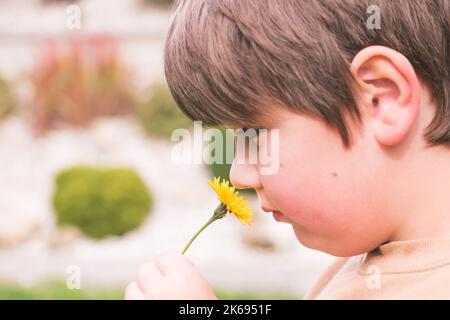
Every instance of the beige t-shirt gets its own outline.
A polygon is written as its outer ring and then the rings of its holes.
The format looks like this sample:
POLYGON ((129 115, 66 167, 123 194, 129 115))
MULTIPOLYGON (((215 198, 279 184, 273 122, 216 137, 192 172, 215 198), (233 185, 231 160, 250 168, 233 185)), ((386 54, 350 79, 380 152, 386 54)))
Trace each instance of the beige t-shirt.
POLYGON ((391 242, 380 246, 376 249, 368 253, 348 258, 338 258, 325 272, 304 299, 450 299, 450 239, 421 239, 419 240, 391 242))

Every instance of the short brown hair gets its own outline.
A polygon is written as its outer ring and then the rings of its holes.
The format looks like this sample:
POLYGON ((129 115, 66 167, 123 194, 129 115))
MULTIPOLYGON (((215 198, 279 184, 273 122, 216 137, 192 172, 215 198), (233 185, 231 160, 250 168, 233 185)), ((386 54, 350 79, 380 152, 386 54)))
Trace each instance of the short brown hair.
POLYGON ((201 120, 207 125, 233 124, 245 127, 257 122, 257 116, 265 113, 265 107, 273 102, 301 113, 321 118, 340 133, 345 146, 351 146, 351 134, 349 128, 349 120, 361 125, 361 114, 357 107, 352 91, 352 79, 349 69, 350 63, 358 51, 370 45, 383 45, 396 50, 407 57, 418 75, 429 87, 437 107, 435 115, 424 136, 430 144, 450 144, 450 0, 442 0, 245 0, 180 0, 166 38, 164 61, 167 82, 179 107, 193 120, 201 120), (366 24, 369 15, 366 10, 372 5, 378 5, 381 13, 381 29, 369 29, 366 24))

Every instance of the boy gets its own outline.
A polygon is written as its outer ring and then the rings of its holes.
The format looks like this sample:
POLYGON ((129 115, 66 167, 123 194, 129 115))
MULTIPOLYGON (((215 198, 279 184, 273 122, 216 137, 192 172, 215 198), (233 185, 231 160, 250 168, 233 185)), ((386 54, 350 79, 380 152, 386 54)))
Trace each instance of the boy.
MULTIPOLYGON (((450 1, 376 0, 257 0, 185 0, 180 3, 168 34, 165 53, 165 66, 167 81, 180 108, 194 120, 200 120, 209 125, 279 129, 279 171, 272 175, 261 175, 258 164, 233 164, 230 175, 232 183, 238 188, 256 188, 263 210, 273 211, 277 220, 291 224, 297 239, 304 245, 339 257, 307 295, 311 299, 337 299, 450 298, 450 196, 450 1), (379 10, 379 26, 371 27, 368 12, 379 10)), ((188 260, 178 254, 169 253, 141 267, 136 282, 129 285, 125 296, 130 299, 215 299, 211 288, 188 260)))

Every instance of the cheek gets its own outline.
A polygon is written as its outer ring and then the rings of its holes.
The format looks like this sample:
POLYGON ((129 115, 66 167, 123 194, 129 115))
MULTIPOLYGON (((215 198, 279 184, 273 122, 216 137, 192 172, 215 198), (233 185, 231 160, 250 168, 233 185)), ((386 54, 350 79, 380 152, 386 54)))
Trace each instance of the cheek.
POLYGON ((331 165, 327 170, 323 166, 319 171, 297 165, 291 167, 289 163, 284 163, 282 168, 276 176, 266 178, 262 180, 265 193, 272 203, 284 214, 291 224, 298 240, 307 247, 323 251, 338 256, 349 256, 372 250, 376 243, 382 243, 383 232, 382 227, 388 219, 382 215, 371 192, 375 188, 371 181, 375 177, 358 169, 357 165, 331 165))
POLYGON ((341 153, 333 152, 328 149, 328 153, 323 153, 321 158, 314 148, 309 148, 307 153, 303 150, 292 150, 285 154, 281 152, 279 172, 273 176, 262 177, 261 181, 265 192, 274 205, 288 218, 295 228, 309 231, 324 237, 335 237, 342 236, 358 222, 364 224, 363 208, 368 204, 361 200, 367 199, 367 177, 363 172, 358 172, 358 165, 341 153))
POLYGON ((290 174, 287 167, 286 170, 281 170, 276 178, 272 178, 270 183, 264 185, 264 190, 274 204, 293 224, 297 224, 306 228, 331 227, 331 223, 342 224, 344 216, 338 215, 336 208, 342 206, 341 199, 333 197, 333 192, 337 187, 332 177, 325 177, 307 172, 300 174, 290 174))
POLYGON ((288 136, 281 136, 280 143, 280 168, 276 175, 268 176, 262 176, 261 181, 266 194, 278 209, 289 219, 293 222, 302 225, 308 225, 322 223, 327 223, 327 215, 331 210, 332 204, 324 199, 330 199, 329 193, 336 189, 339 182, 336 168, 340 165, 334 161, 330 161, 330 159, 336 159, 333 148, 327 148, 313 140, 306 140, 306 142, 301 142, 288 136))
POLYGON ((313 179, 294 179, 290 174, 285 176, 280 172, 281 180, 274 180, 268 187, 264 186, 267 195, 273 203, 285 216, 291 224, 296 237, 304 246, 338 256, 349 256, 370 250, 379 239, 380 233, 380 220, 375 211, 364 207, 357 199, 363 195, 346 191, 346 186, 334 177, 321 177, 313 179))
POLYGON ((280 165, 279 171, 274 175, 259 177, 264 193, 274 206, 282 212, 291 223, 298 238, 305 246, 338 255, 356 253, 370 248, 383 232, 380 228, 389 219, 383 216, 384 208, 380 203, 382 188, 377 183, 377 172, 380 172, 370 147, 370 143, 358 141, 348 150, 343 147, 340 137, 335 133, 316 123, 302 121, 291 128, 280 133, 279 161, 280 165), (296 128, 306 128, 303 132, 296 128))

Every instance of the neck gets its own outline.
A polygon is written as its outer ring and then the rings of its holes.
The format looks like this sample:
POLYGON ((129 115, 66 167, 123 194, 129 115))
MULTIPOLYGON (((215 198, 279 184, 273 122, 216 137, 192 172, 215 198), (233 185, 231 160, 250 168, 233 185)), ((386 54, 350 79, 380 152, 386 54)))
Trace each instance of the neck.
POLYGON ((450 238, 450 148, 442 146, 437 146, 428 148, 422 148, 420 152, 416 154, 414 161, 409 161, 407 168, 399 168, 402 178, 397 180, 391 193, 393 197, 390 210, 394 210, 398 218, 395 230, 392 234, 390 241, 411 240, 425 238, 450 238))

